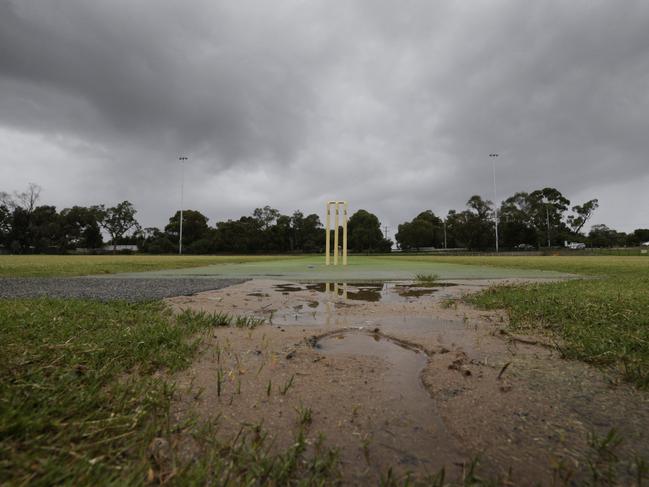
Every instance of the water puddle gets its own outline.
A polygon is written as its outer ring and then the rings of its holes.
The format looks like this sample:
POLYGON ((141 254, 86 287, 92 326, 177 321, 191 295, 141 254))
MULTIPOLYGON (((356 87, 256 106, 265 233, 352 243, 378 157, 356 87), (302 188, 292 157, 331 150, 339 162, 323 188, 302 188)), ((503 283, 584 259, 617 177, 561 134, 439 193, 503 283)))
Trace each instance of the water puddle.
POLYGON ((299 285, 295 284, 277 284, 273 286, 275 290, 279 291, 283 294, 288 294, 294 292, 302 291, 304 288, 299 285))
POLYGON ((408 466, 427 465, 437 454, 447 457, 453 454, 455 449, 453 440, 437 412, 433 401, 421 382, 420 376, 427 363, 427 357, 424 352, 381 335, 364 333, 360 332, 344 332, 325 336, 316 342, 316 347, 323 355, 372 356, 387 362, 388 369, 381 377, 381 384, 378 390, 368 391, 377 409, 376 416, 382 418, 381 424, 376 424, 372 432, 372 444, 397 454, 399 464, 408 466))
POLYGON ((326 295, 331 298, 341 298, 345 300, 364 302, 375 302, 390 303, 409 302, 418 298, 432 295, 442 288, 455 286, 455 283, 436 283, 432 285, 424 285, 387 282, 349 283, 321 282, 322 283, 302 284, 285 283, 273 285, 273 289, 284 295, 304 291, 310 291, 326 295))
MULTIPOLYGON (((368 329, 378 327, 383 331, 389 333, 398 330, 402 332, 411 332, 421 336, 445 336, 444 342, 454 343, 456 338, 465 336, 463 323, 441 321, 433 316, 421 313, 404 313, 403 305, 407 303, 416 303, 423 299, 441 300, 450 296, 442 289, 455 285, 451 283, 435 283, 438 287, 423 287, 419 283, 399 282, 363 282, 343 283, 321 282, 317 283, 274 283, 269 286, 270 300, 259 299, 263 305, 257 312, 273 325, 280 326, 290 325, 313 326, 323 326, 329 328, 347 328, 361 325, 368 329), (280 298, 281 303, 272 302, 273 295, 280 298)), ((255 294, 264 292, 263 288, 253 289, 255 294)))
POLYGON ((325 354, 342 354, 375 356, 387 361, 398 373, 394 374, 406 382, 399 381, 395 386, 401 394, 409 394, 415 391, 424 391, 418 378, 421 371, 427 363, 427 355, 421 350, 390 339, 378 333, 363 333, 362 331, 354 332, 347 331, 328 335, 316 341, 316 349, 325 354))

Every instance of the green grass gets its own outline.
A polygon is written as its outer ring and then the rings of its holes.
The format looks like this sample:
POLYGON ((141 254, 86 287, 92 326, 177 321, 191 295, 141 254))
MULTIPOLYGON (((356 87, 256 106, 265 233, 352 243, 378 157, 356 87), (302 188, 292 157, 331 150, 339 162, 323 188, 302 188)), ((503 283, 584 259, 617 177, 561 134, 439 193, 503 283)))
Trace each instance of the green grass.
POLYGON ((432 287, 436 285, 439 281, 439 276, 436 274, 429 273, 427 274, 416 274, 415 279, 414 279, 419 285, 424 286, 432 287))
POLYGON ((413 262, 445 264, 454 264, 488 266, 509 269, 532 269, 593 276, 632 275, 644 274, 649 277, 649 256, 527 256, 523 257, 497 256, 422 256, 397 255, 393 256, 376 257, 380 259, 389 259, 395 262, 413 262))
POLYGON ((551 273, 535 270, 496 267, 489 265, 458 263, 451 261, 441 262, 406 259, 395 256, 376 256, 354 255, 350 257, 348 266, 326 266, 323 255, 310 255, 288 258, 275 258, 269 260, 235 263, 190 268, 165 270, 146 273, 130 272, 129 277, 177 277, 256 278, 272 278, 303 281, 330 282, 338 282, 382 280, 406 280, 415 279, 417 274, 428 275, 436 274, 440 279, 473 279, 507 277, 557 277, 558 273, 551 273))
POLYGON ((91 255, 87 256, 63 255, 0 255, 0 277, 33 277, 76 276, 110 274, 129 272, 138 272, 199 267, 216 264, 256 262, 269 261, 277 259, 292 259, 288 256, 277 257, 273 256, 161 256, 139 255, 91 255))
POLYGON ((470 302, 486 309, 507 309, 513 330, 549 334, 561 339, 561 351, 568 358, 578 359, 600 366, 618 368, 625 379, 644 389, 649 388, 649 258, 642 257, 435 257, 416 256, 408 259, 439 262, 475 263, 479 265, 547 270, 585 275, 591 278, 557 283, 495 287, 469 298, 470 302))
POLYGON ((284 278, 327 280, 413 278, 417 276, 437 275, 441 278, 502 277, 534 276, 539 271, 578 274, 592 279, 539 285, 499 287, 472 298, 472 302, 485 308, 503 308, 508 311, 513 329, 550 333, 562 339, 562 352, 568 357, 580 359, 594 364, 619 368, 626 379, 644 388, 649 387, 649 256, 527 256, 519 257, 469 256, 432 256, 403 254, 387 256, 351 256, 348 268, 323 267, 322 256, 291 257, 282 256, 0 256, 0 276, 64 276, 162 270, 162 275, 175 276, 210 275, 224 277, 280 276, 284 278), (211 264, 224 264, 207 268, 211 264))
MULTIPOLYGON (((243 432, 236 444, 222 445, 211 434, 204 436, 202 455, 194 462, 184 464, 172 456, 163 466, 151 460, 149 446, 155 437, 170 445, 178 432, 170 417, 170 403, 175 389, 167 376, 188 366, 198 350, 203 333, 217 326, 257 326, 252 321, 202 313, 184 313, 175 319, 162 303, 131 304, 123 302, 100 303, 91 301, 38 299, 34 300, 0 300, 0 457, 0 484, 5 485, 104 485, 144 484, 147 479, 162 480, 164 472, 173 472, 178 483, 203 484, 215 476, 227 475, 234 484, 274 483, 286 484, 302 478, 317 483, 335 477, 335 455, 329 451, 306 458, 304 438, 297 438, 295 445, 286 451, 271 456, 259 432, 243 432)), ((191 432, 199 439, 200 430, 191 432)))
MULTIPOLYGON (((311 411, 297 410, 298 429, 293 447, 270 455, 267 437, 259 425, 250 425, 233 444, 221 444, 213 424, 189 422, 176 426, 169 415, 174 388, 169 375, 188 367, 197 354, 203 334, 218 326, 258 327, 259 321, 216 314, 186 312, 174 318, 162 303, 138 303, 35 299, 27 300, 0 300, 0 485, 101 484, 144 484, 149 477, 161 482, 166 471, 174 484, 205 484, 216 479, 228 479, 232 485, 313 485, 332 484, 339 478, 336 453, 317 444, 314 453, 302 431, 312 423, 311 411), (192 435, 201 447, 190 464, 172 455, 170 471, 152 461, 149 446, 155 437, 172 441, 179 431, 192 435)), ((396 256, 373 259, 388 259, 391 267, 423 261, 523 269, 528 268, 585 274, 595 279, 528 286, 497 287, 471 299, 482 308, 507 308, 514 329, 553 334, 561 338, 565 355, 600 365, 619 367, 625 378, 646 389, 649 383, 649 259, 642 257, 452 257, 396 256)), ((91 257, 36 257, 14 260, 13 271, 33 275, 92 273, 105 264, 112 269, 155 263, 164 257, 100 257, 101 262, 91 257), (54 269, 38 269, 42 265, 53 258, 54 269)), ((593 476, 611 476, 609 467, 603 470, 594 456, 593 476)), ((600 442, 598 449, 608 455, 608 442, 600 442)), ((278 386, 287 393, 291 388, 290 381, 278 386)), ((387 476, 386 485, 404 484, 387 476)), ((173 265, 186 265, 185 261, 170 258, 173 265)), ((639 475, 647 476, 645 463, 639 475)))

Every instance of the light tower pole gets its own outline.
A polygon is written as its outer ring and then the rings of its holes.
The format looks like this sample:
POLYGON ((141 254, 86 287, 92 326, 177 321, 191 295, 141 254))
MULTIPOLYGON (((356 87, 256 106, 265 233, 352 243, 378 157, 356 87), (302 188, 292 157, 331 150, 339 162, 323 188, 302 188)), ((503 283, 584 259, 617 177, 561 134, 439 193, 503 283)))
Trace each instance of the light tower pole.
POLYGON ((549 208, 550 202, 545 195, 543 198, 543 202, 545 207, 546 213, 546 219, 547 241, 547 247, 550 248, 551 246, 550 229, 549 208))
POLYGON ((444 249, 447 249, 447 231, 446 227, 447 223, 447 218, 445 217, 443 221, 443 229, 444 245, 444 249))
POLYGON ((496 253, 500 252, 499 251, 499 247, 498 224, 498 211, 497 204, 496 173, 496 166, 495 162, 497 157, 499 157, 499 153, 493 153, 489 155, 493 164, 493 181, 494 203, 494 212, 495 234, 495 243, 496 253))
POLYGON ((181 182, 180 203, 180 207, 179 240, 179 255, 182 255, 182 248, 183 226, 183 218, 184 196, 184 162, 189 159, 185 156, 181 156, 177 159, 179 159, 181 166, 181 182))

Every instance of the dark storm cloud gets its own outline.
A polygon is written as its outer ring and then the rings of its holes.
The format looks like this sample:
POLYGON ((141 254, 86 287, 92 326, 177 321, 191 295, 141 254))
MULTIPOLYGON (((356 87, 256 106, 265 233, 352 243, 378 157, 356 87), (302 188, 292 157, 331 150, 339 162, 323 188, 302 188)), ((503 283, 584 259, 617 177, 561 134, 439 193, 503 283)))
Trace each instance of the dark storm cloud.
MULTIPOLYGON (((59 103, 50 97, 53 91, 62 97, 71 96, 85 102, 101 122, 91 137, 124 137, 137 144, 140 139, 174 147, 195 147, 200 152, 217 152, 226 164, 263 154, 279 159, 290 157, 303 132, 302 113, 312 97, 307 77, 285 67, 301 56, 310 57, 309 47, 301 44, 279 25, 266 25, 263 18, 255 19, 249 29, 239 30, 233 25, 242 13, 211 7, 211 1, 191 10, 177 3, 172 7, 158 1, 139 6, 134 2, 112 2, 96 3, 60 1, 47 4, 33 2, 3 3, 0 12, 0 64, 4 78, 30 85, 36 99, 52 108, 44 120, 37 114, 33 122, 54 131, 85 132, 86 125, 70 123, 62 126, 59 111, 66 111, 67 99, 59 103), (292 44, 298 48, 287 49, 292 44)), ((21 115, 26 108, 19 106, 13 109, 21 115)))
POLYGON ((72 1, 0 0, 0 147, 6 155, 0 190, 16 189, 35 179, 60 206, 101 198, 111 201, 128 198, 136 203, 146 224, 162 224, 175 209, 178 153, 191 154, 187 175, 189 205, 204 210, 212 219, 234 217, 268 203, 285 210, 320 211, 324 198, 347 197, 354 207, 374 210, 392 226, 426 208, 441 212, 462 205, 472 193, 492 198, 489 152, 498 152, 499 196, 554 185, 574 200, 603 197, 600 213, 621 230, 649 224, 647 212, 628 213, 640 182, 649 180, 649 29, 649 4, 644 2, 562 1, 536 3, 508 1, 435 2, 413 0, 397 4, 386 0, 343 2, 254 2, 72 1))

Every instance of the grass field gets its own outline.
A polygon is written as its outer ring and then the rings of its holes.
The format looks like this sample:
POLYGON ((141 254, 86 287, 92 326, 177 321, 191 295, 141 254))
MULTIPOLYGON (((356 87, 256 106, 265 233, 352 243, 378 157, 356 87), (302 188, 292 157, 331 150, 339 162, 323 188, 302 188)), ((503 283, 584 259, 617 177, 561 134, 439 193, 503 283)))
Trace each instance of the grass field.
POLYGON ((291 279, 407 279, 419 274, 436 274, 441 278, 550 277, 568 273, 590 278, 549 284, 498 287, 471 298, 471 302, 484 308, 504 308, 509 312, 513 329, 549 334, 561 339, 563 352, 567 358, 577 358, 600 366, 612 366, 620 369, 624 378, 643 388, 649 387, 649 256, 570 256, 482 257, 394 255, 390 256, 351 256, 349 268, 326 268, 322 263, 322 256, 293 257, 279 256, 0 256, 0 276, 65 276, 84 275, 152 271, 149 275, 179 276, 244 277, 272 276, 291 279))
MULTIPOLYGON (((255 262, 274 260, 279 257, 267 256, 185 256, 103 255, 76 256, 72 255, 0 255, 0 277, 43 277, 66 276, 80 276, 110 274, 130 272, 143 272, 167 269, 175 269, 199 267, 216 264, 255 262)), ((281 259, 288 260, 292 257, 282 256, 281 259)))
POLYGON ((260 260, 217 264, 188 268, 166 269, 146 273, 134 272, 120 275, 124 277, 181 277, 194 278, 198 277, 255 279, 262 278, 324 282, 406 280, 414 279, 417 274, 434 274, 443 279, 465 279, 563 277, 564 274, 548 270, 537 270, 523 267, 515 268, 464 262, 404 259, 396 256, 377 256, 355 255, 350 257, 348 266, 325 266, 323 256, 312 255, 287 258, 277 257, 260 260))
POLYGON ((545 284, 495 287, 468 300, 474 304, 487 309, 506 309, 509 314, 512 327, 516 330, 553 335, 562 339, 561 350, 566 357, 578 359, 601 366, 608 366, 618 368, 625 379, 644 389, 649 388, 649 257, 493 257, 449 257, 403 256, 398 259, 420 261, 449 262, 515 268, 529 268, 578 274, 592 278, 545 284))
MULTIPOLYGON (((0 300, 0 484, 21 485, 140 483, 144 477, 160 482, 163 470, 152 463, 149 447, 153 438, 170 436, 169 403, 174 388, 161 372, 174 372, 188 367, 198 350, 202 335, 214 327, 230 324, 227 320, 191 314, 175 319, 158 303, 127 304, 72 300, 0 300)), ((620 370, 622 377, 642 388, 649 388, 649 257, 441 257, 401 255, 358 259, 359 265, 411 269, 457 269, 463 266, 528 273, 529 269, 583 275, 585 279, 546 284, 495 287, 469 300, 482 308, 506 308, 513 329, 559 337, 564 356, 620 370)), ((337 478, 335 452, 324 450, 314 457, 307 455, 303 437, 298 436, 291 450, 269 456, 255 429, 235 446, 207 440, 200 460, 187 466, 172 458, 172 473, 184 483, 202 483, 209 478, 229 476, 233 483, 319 483, 337 478)), ((272 257, 38 256, 0 256, 0 276, 66 276, 196 267, 217 264, 253 266, 258 263, 285 270, 305 265, 299 258, 272 257)), ((192 431, 197 437, 210 431, 192 431)))
POLYGON ((314 483, 335 478, 336 453, 324 450, 314 457, 306 458, 304 438, 298 435, 294 446, 279 455, 269 455, 258 431, 243 435, 236 444, 219 444, 212 433, 189 422, 179 428, 199 439, 205 449, 199 460, 185 464, 172 456, 165 458, 166 449, 151 450, 153 438, 172 438, 178 429, 171 430, 170 407, 174 387, 163 372, 173 373, 187 367, 196 353, 203 335, 216 326, 256 326, 254 321, 232 320, 228 317, 186 313, 174 319, 161 303, 130 304, 121 302, 101 303, 89 301, 40 299, 36 300, 0 300, 0 485, 140 485, 146 478, 153 484, 179 477, 185 485, 205 484, 212 478, 229 478, 234 486, 264 481, 277 485, 286 485, 297 480, 314 483))

